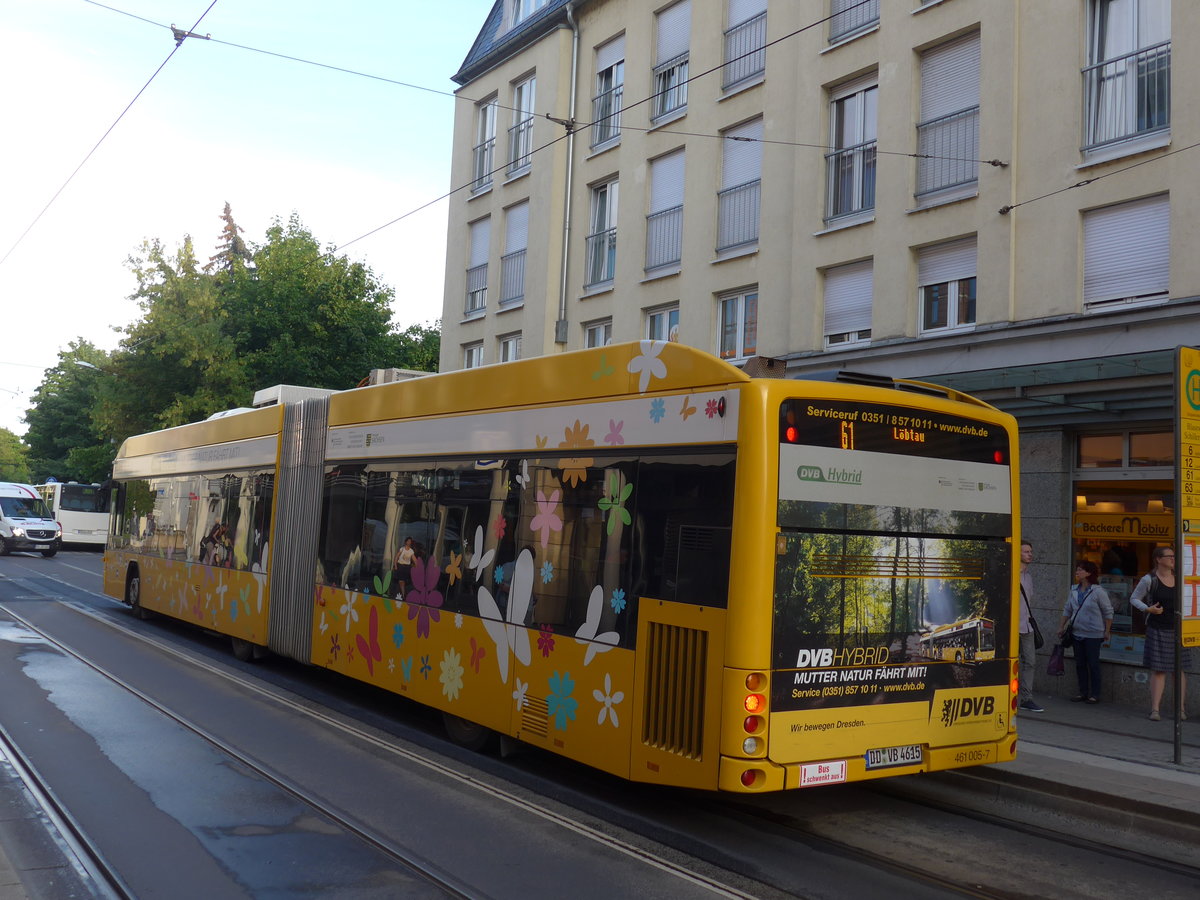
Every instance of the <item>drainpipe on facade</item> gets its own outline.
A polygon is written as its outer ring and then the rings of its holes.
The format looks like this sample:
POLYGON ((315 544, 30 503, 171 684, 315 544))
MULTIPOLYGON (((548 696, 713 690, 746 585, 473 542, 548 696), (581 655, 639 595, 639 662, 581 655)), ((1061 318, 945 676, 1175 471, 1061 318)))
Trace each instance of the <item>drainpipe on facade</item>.
POLYGON ((567 301, 568 283, 568 262, 570 246, 574 151, 578 53, 580 36, 578 26, 574 16, 574 2, 566 4, 567 19, 573 34, 572 45, 568 120, 570 124, 566 140, 566 151, 567 155, 564 200, 564 214, 558 318, 555 324, 555 342, 560 345, 568 343, 567 301))

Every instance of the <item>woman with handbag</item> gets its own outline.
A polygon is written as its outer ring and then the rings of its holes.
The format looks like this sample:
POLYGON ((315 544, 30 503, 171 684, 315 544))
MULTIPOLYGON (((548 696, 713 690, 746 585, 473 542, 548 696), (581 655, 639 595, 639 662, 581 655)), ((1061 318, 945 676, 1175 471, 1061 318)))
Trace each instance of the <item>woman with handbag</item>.
MULTIPOLYGON (((1174 671, 1175 629, 1177 590, 1174 549, 1168 547, 1156 547, 1152 553, 1153 571, 1142 578, 1134 589, 1130 599, 1132 605, 1144 613, 1146 626, 1144 646, 1143 665, 1151 671, 1151 710, 1149 718, 1155 722, 1161 719, 1159 708, 1168 672, 1174 671)), ((1186 720, 1185 703, 1186 676, 1181 674, 1181 686, 1179 704, 1181 718, 1186 720)), ((1183 647, 1181 661, 1183 670, 1190 667, 1190 648, 1183 647)))
POLYGON ((1075 702, 1099 703, 1101 683, 1100 648, 1109 643, 1114 610, 1105 591, 1097 585, 1099 570, 1095 563, 1081 559, 1077 564, 1075 571, 1076 585, 1072 589, 1064 606, 1059 629, 1059 639, 1073 647, 1079 688, 1079 694, 1070 699, 1075 702))

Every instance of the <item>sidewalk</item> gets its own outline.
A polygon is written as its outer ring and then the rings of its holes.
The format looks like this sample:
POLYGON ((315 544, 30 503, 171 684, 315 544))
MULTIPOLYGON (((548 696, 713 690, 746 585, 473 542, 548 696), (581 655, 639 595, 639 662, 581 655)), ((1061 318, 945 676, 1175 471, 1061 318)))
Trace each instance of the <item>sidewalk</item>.
MULTIPOLYGON (((1066 816, 1101 813, 1111 818, 1112 831, 1161 834, 1164 839, 1189 841, 1200 832, 1200 718, 1183 722, 1181 765, 1174 764, 1174 721, 1150 722, 1144 709, 1104 704, 1093 705, 1039 695, 1045 713, 1021 713, 1018 720, 1018 758, 1014 762, 957 771, 961 781, 989 791, 1007 803, 1027 805, 1040 822, 1049 808, 1066 816)), ((10 777, 0 777, 0 900, 51 900, 76 895, 80 882, 65 860, 49 825, 33 806, 21 785, 10 777)))

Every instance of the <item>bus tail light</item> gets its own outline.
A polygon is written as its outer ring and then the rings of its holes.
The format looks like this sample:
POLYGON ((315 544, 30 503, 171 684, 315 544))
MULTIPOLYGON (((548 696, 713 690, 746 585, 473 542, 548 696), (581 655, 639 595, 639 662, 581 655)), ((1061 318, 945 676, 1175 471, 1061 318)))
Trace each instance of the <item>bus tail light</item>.
POLYGON ((746 716, 744 723, 744 731, 748 734, 756 734, 761 731, 764 721, 762 717, 756 715, 746 716))
POLYGON ((765 778, 760 771, 756 769, 746 769, 741 773, 740 778, 742 785, 748 788, 754 785, 765 778))
POLYGON ((757 737, 747 737, 743 742, 743 752, 749 756, 757 755, 762 750, 762 741, 757 737))
POLYGON ((744 704, 744 708, 748 713, 757 714, 765 711, 766 707, 766 699, 764 695, 755 693, 745 695, 744 704))

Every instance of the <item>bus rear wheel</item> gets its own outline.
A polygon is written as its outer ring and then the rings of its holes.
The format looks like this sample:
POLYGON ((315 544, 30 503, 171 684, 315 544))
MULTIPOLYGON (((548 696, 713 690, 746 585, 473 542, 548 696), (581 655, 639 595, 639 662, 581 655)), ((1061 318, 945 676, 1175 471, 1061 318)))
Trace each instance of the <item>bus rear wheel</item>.
POLYGON ((478 752, 488 749, 497 736, 491 729, 448 713, 443 713, 444 726, 450 738, 457 744, 467 749, 478 752))
POLYGON ((232 651, 235 658, 240 661, 245 662, 253 661, 255 657, 255 646, 252 642, 236 637, 231 637, 232 651))

